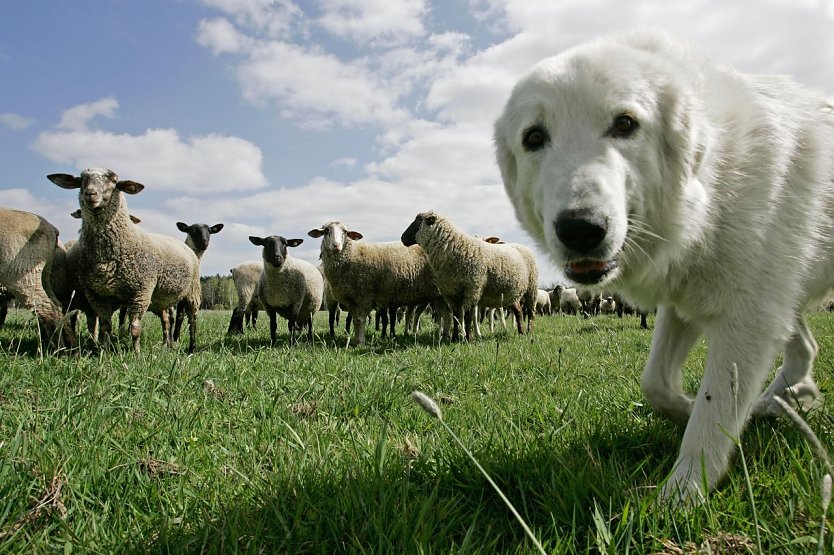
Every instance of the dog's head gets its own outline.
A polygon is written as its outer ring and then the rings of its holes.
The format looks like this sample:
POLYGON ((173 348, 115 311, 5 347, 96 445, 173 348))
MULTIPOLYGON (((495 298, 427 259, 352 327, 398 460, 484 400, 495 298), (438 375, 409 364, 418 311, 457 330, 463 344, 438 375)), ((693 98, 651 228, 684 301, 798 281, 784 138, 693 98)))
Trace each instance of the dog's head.
POLYGON ((662 35, 648 34, 605 39, 576 48, 537 64, 515 87, 495 127, 497 158, 505 187, 522 224, 574 283, 588 285, 608 283, 617 278, 631 279, 657 263, 668 242, 678 241, 689 232, 683 230, 705 196, 697 178, 705 147, 705 131, 698 126, 697 72, 685 66, 686 49, 662 35))

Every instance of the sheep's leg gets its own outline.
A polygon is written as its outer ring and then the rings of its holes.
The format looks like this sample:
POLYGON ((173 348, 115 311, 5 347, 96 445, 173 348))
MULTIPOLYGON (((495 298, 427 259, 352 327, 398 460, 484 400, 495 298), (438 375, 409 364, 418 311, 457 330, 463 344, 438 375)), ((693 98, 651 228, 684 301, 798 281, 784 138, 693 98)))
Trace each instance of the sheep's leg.
POLYGON ((472 321, 474 318, 476 310, 476 305, 472 305, 474 306, 467 307, 464 311, 465 337, 466 341, 470 341, 472 338, 472 321))
POLYGON ((312 342, 313 340, 313 322, 314 314, 310 314, 309 319, 307 323, 307 333, 308 341, 312 342))
POLYGON ((453 327, 451 341, 456 342, 460 340, 460 327, 464 321, 464 312, 463 303, 458 301, 450 301, 451 313, 453 327))
POLYGON ((276 342, 277 332, 277 313, 275 309, 271 307, 267 307, 266 310, 269 317, 270 322, 269 326, 270 334, 270 345, 274 346, 276 342))
POLYGON ((196 346, 197 322, 200 303, 200 297, 193 298, 187 300, 184 308, 187 313, 189 321, 189 342, 188 353, 190 354, 194 353, 196 346))
POLYGON ((396 333, 395 328, 397 317, 397 307, 388 307, 389 316, 390 332, 390 337, 392 338, 396 337, 396 333))
POLYGON ((482 338, 480 327, 480 321, 479 323, 480 317, 479 313, 480 309, 476 304, 472 309, 473 314, 472 321, 474 328, 475 335, 478 339, 482 338))
POLYGON ((717 485, 727 471, 730 458, 755 400, 768 374, 768 369, 778 347, 779 330, 762 316, 759 321, 741 321, 730 314, 708 331, 709 350, 703 379, 693 405, 673 471, 662 491, 662 498, 675 502, 687 504, 701 501, 706 493, 717 485))
POLYGON ((681 425, 686 425, 694 401, 684 393, 682 367, 693 345, 701 336, 700 330, 695 326, 682 320, 672 308, 662 305, 658 310, 656 326, 648 359, 641 378, 641 386, 644 394, 654 409, 681 425))
POLYGON ((817 404, 821 395, 812 375, 813 362, 820 350, 807 324, 804 315, 798 315, 795 321, 795 331, 786 344, 784 351, 784 360, 774 380, 760 397, 754 408, 754 415, 776 417, 784 414, 784 409, 776 402, 775 397, 779 397, 793 407, 807 410, 817 404))
MULTIPOLYGON (((186 305, 186 301, 181 301, 177 304, 176 308, 175 325, 173 335, 173 341, 178 342, 180 337, 182 324, 185 316, 186 305)), ((169 318, 173 316, 174 308, 173 307, 170 309, 169 318)))
POLYGON ((4 301, 0 301, 0 327, 3 326, 6 320, 10 301, 6 300, 2 300, 4 301))
POLYGON ((335 337, 336 315, 336 308, 328 308, 328 321, 330 337, 333 338, 335 337))
POLYGON ((167 309, 163 309, 158 314, 161 322, 162 332, 162 336, 163 344, 167 347, 171 348, 173 345, 171 338, 171 328, 170 315, 167 309))
POLYGON ((516 302, 509 307, 513 314, 515 319, 518 334, 523 336, 523 329, 522 324, 523 320, 523 316, 521 308, 518 302, 516 302))
POLYGON ((350 316, 352 316, 353 324, 353 337, 350 343, 355 346, 360 346, 365 344, 365 332, 366 322, 369 315, 369 311, 360 310, 350 311, 350 316))

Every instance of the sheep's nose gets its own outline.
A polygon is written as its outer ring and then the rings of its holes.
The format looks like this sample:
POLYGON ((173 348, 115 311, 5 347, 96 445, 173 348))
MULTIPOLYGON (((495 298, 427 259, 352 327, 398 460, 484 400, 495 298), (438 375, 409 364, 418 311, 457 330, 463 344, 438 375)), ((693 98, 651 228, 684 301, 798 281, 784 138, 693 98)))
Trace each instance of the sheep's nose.
POLYGON ((560 241, 568 248, 579 253, 587 253, 599 245, 607 235, 607 218, 595 213, 588 209, 578 209, 576 210, 566 210, 561 212, 554 223, 555 232, 560 241))

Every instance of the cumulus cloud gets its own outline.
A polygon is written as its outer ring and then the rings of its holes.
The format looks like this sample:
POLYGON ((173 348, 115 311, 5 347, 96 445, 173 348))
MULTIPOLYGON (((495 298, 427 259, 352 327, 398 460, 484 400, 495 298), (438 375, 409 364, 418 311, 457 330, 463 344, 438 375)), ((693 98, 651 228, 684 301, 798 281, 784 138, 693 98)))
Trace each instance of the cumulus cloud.
POLYGON ((302 15, 301 9, 292 0, 201 0, 204 5, 221 11, 233 18, 237 24, 253 29, 259 33, 272 38, 285 37, 294 31, 302 15))
POLYGON ((404 43, 426 33, 421 18, 429 11, 423 0, 319 0, 322 15, 315 21, 330 33, 338 37, 347 38, 359 43, 373 43, 378 41, 383 43, 396 44, 404 43))
POLYGON ((257 189, 268 185, 262 171, 262 153, 257 146, 241 138, 214 134, 182 138, 175 129, 149 129, 138 135, 113 133, 108 131, 87 128, 91 119, 97 115, 114 116, 118 105, 114 99, 109 98, 71 108, 65 111, 57 128, 40 133, 34 144, 35 150, 52 161, 73 166, 78 169, 95 166, 109 167, 124 177, 143 182, 151 187, 171 190, 210 193, 257 189))
POLYGON ((93 119, 98 116, 103 116, 109 118, 114 118, 119 106, 117 100, 111 97, 106 97, 96 101, 79 105, 71 108, 63 112, 58 128, 67 131, 83 131, 87 129, 87 124, 93 119))
POLYGON ((271 100, 277 103, 285 117, 294 118, 304 125, 328 129, 334 124, 349 126, 370 122, 394 123, 403 119, 406 113, 397 106, 397 96, 361 61, 345 63, 333 55, 318 49, 310 49, 286 42, 264 41, 251 48, 237 70, 244 97, 255 103, 264 103, 271 100))
POLYGON ((25 129, 32 125, 36 121, 32 118, 25 117, 17 114, 6 112, 8 113, 0 113, 0 125, 9 129, 17 131, 25 129))

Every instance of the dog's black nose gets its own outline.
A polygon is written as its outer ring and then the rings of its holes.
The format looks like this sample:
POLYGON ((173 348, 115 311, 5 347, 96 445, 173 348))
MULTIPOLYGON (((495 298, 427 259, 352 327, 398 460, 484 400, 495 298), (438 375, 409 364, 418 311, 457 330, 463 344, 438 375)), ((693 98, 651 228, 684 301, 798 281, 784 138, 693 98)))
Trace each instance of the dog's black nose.
POLYGON ((560 241, 568 248, 578 253, 587 253, 599 245, 607 235, 607 218, 595 213, 588 209, 578 209, 576 210, 566 210, 561 212, 554 223, 555 232, 560 241))

